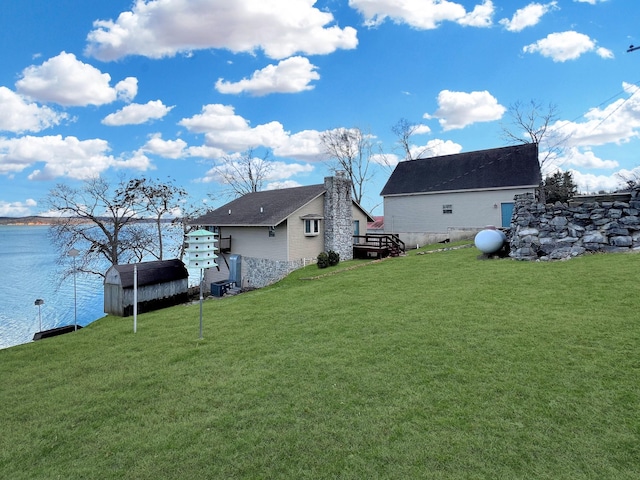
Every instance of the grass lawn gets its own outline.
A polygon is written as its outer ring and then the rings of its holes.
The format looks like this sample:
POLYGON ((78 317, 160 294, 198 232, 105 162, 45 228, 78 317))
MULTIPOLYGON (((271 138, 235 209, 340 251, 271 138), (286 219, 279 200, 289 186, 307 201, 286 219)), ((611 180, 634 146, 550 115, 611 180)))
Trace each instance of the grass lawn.
POLYGON ((197 303, 138 316, 138 332, 133 334, 133 318, 106 317, 75 333, 0 351, 0 479, 199 478, 482 479, 636 479, 640 471, 640 321, 638 313, 640 254, 594 255, 563 262, 533 263, 506 260, 478 261, 475 247, 371 262, 345 262, 324 271, 308 266, 275 285, 233 297, 204 301, 204 340, 199 340, 199 307, 197 303))

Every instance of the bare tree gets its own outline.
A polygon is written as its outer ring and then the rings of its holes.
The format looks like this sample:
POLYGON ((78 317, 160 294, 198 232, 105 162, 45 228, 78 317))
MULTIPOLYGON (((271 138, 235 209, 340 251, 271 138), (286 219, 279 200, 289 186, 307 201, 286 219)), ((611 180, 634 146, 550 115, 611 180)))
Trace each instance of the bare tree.
MULTIPOLYGON (((193 225, 193 220, 203 215, 207 212, 207 208, 203 205, 197 206, 183 202, 180 208, 181 210, 181 215, 173 220, 174 225, 179 225, 183 238, 189 233, 198 227, 193 225)), ((184 258, 186 245, 184 241, 180 243, 177 259, 178 258, 182 260, 184 258)))
MULTIPOLYGON (((158 248, 149 248, 145 251, 159 260, 163 259, 164 252, 163 233, 163 217, 178 209, 181 201, 187 196, 187 192, 183 189, 178 187, 170 180, 164 183, 157 180, 155 181, 142 178, 140 179, 133 179, 128 182, 123 191, 117 192, 137 207, 139 216, 147 213, 152 214, 155 220, 157 235, 155 239, 147 237, 151 242, 153 246, 158 248)), ((141 237, 144 232, 140 232, 141 237)))
POLYGON ((415 158, 421 158, 427 149, 427 147, 425 147, 415 155, 412 151, 411 137, 415 134, 420 126, 420 124, 414 123, 402 117, 396 124, 392 126, 391 131, 397 138, 396 142, 403 155, 405 160, 411 160, 415 158))
POLYGON ((620 172, 616 173, 615 176, 622 184, 622 187, 615 192, 624 192, 629 191, 640 186, 640 173, 637 169, 633 169, 632 171, 624 173, 620 172))
POLYGON ((256 192, 262 190, 267 179, 273 168, 272 164, 269 161, 269 151, 261 157, 254 156, 254 149, 250 148, 239 156, 226 156, 222 159, 221 163, 214 168, 215 173, 220 177, 223 183, 229 185, 233 196, 238 197, 248 193, 256 192))
POLYGON ((541 155, 539 161, 541 169, 547 166, 551 160, 561 156, 565 148, 568 137, 560 132, 557 128, 553 128, 553 125, 559 118, 557 105, 550 103, 546 106, 536 100, 531 100, 527 105, 519 101, 511 105, 507 111, 511 121, 508 125, 502 124, 502 135, 505 141, 510 144, 527 143, 536 143, 539 147, 541 155))
POLYGON ((373 178, 373 174, 370 170, 371 159, 374 147, 371 135, 357 128, 339 128, 321 133, 321 142, 325 153, 329 158, 329 166, 332 171, 345 171, 353 184, 353 198, 361 204, 367 182, 373 178))
POLYGON ((43 203, 49 211, 56 212, 61 216, 50 228, 50 238, 63 259, 73 247, 81 251, 76 271, 104 276, 104 264, 114 265, 136 258, 136 251, 140 246, 138 238, 127 231, 127 227, 134 222, 136 215, 134 201, 124 193, 122 181, 119 189, 115 190, 109 182, 100 176, 85 182, 81 188, 74 188, 60 183, 49 192, 43 203))

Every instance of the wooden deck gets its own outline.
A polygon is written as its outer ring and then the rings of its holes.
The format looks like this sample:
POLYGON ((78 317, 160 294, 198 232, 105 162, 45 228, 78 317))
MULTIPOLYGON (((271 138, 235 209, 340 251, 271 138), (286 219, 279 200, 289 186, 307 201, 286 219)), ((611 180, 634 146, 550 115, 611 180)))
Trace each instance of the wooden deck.
POLYGON ((354 236, 353 253, 354 258, 368 258, 372 257, 379 258, 384 258, 390 256, 397 256, 405 252, 405 245, 397 234, 368 234, 362 235, 354 236))

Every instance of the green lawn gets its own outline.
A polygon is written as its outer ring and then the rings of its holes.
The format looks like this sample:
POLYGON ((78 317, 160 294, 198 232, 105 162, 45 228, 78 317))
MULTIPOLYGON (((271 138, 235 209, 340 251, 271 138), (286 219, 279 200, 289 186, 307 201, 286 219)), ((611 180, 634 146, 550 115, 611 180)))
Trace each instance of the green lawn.
POLYGON ((506 260, 478 261, 475 247, 371 262, 345 262, 324 271, 308 266, 274 286, 233 297, 204 301, 204 340, 199 340, 199 307, 197 303, 138 316, 138 332, 133 334, 133 318, 106 317, 75 333, 0 351, 0 479, 178 478, 443 479, 637 479, 640 468, 640 320, 638 313, 640 255, 594 255, 565 262, 533 263, 506 260))

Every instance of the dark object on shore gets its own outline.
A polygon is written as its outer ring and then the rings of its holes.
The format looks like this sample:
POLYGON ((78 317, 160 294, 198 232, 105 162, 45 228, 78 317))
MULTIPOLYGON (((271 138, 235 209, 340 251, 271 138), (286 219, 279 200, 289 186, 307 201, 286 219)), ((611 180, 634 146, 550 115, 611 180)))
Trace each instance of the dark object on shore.
MULTIPOLYGON (((45 330, 35 333, 33 339, 34 341, 42 339, 56 336, 72 332, 76 329, 76 325, 67 325, 65 326, 58 327, 51 329, 45 330)), ((83 326, 77 325, 78 331, 83 326)))

